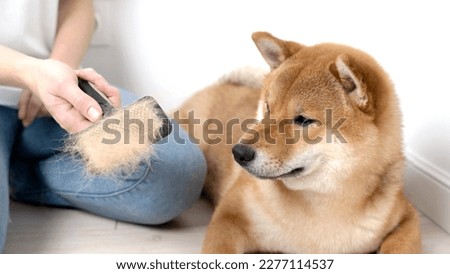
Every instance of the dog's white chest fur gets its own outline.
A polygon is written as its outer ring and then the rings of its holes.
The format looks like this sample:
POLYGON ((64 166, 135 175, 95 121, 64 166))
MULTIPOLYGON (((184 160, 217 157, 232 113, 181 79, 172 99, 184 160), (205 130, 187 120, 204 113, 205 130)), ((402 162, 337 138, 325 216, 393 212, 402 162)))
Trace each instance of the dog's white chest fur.
POLYGON ((297 253, 369 253, 377 250, 382 239, 380 232, 386 218, 387 211, 379 211, 373 210, 357 216, 332 215, 335 209, 330 210, 326 208, 333 206, 325 203, 318 205, 312 205, 307 202, 295 201, 287 199, 268 184, 273 184, 277 182, 261 181, 260 193, 249 194, 245 206, 246 213, 251 222, 252 232, 260 247, 270 252, 297 253), (260 208, 260 204, 254 207, 261 198, 266 201, 264 208, 260 208), (262 194, 263 197, 257 196, 262 194))

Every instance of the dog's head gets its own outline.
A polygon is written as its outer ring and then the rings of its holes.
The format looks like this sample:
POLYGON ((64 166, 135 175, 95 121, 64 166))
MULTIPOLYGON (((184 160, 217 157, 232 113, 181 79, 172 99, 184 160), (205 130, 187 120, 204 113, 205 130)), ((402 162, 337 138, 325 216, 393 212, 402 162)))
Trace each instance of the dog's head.
MULTIPOLYGON (((393 100, 391 82, 379 66, 370 56, 356 49, 336 44, 322 44, 310 47, 293 42, 281 40, 267 33, 253 33, 253 40, 271 69, 264 82, 259 112, 260 123, 249 127, 239 142, 233 148, 234 159, 251 174, 264 179, 280 179, 289 189, 309 189, 324 192, 338 188, 334 180, 339 176, 349 175, 356 165, 364 165, 361 161, 377 153, 378 139, 384 113, 382 109, 395 103, 388 101, 393 100)), ((384 121, 389 124, 396 124, 397 122, 384 121)), ((389 117, 396 121, 397 117, 389 117)))

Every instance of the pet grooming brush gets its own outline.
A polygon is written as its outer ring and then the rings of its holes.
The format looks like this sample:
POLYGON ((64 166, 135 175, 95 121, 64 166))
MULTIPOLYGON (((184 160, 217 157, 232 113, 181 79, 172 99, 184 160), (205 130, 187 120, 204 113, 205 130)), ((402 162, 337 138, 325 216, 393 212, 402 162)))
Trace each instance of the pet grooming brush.
POLYGON ((73 154, 79 154, 84 162, 88 172, 94 174, 110 175, 116 172, 131 172, 138 167, 139 163, 146 162, 149 164, 154 151, 153 144, 170 134, 172 130, 172 126, 168 117, 153 97, 146 96, 123 108, 114 108, 106 97, 100 92, 90 83, 83 79, 79 79, 78 84, 81 90, 97 101, 102 109, 103 113, 103 118, 87 129, 79 133, 70 136, 65 149, 73 154))

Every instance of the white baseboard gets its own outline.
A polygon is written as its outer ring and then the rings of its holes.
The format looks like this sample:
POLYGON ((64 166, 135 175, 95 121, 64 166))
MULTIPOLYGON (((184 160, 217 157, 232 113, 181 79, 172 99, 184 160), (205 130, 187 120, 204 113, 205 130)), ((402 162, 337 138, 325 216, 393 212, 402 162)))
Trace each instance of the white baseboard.
POLYGON ((408 157, 405 180, 405 193, 418 210, 419 210, 448 233, 450 233, 450 189, 449 185, 450 180, 445 173, 439 171, 420 159, 413 154, 407 152, 407 159, 408 157))

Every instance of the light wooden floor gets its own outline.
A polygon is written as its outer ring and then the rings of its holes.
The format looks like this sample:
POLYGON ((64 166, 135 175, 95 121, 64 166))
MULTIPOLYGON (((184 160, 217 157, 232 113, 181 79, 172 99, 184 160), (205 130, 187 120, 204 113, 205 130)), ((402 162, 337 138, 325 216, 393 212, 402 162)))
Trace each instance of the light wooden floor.
MULTIPOLYGON (((204 234, 211 215, 212 209, 207 202, 200 200, 194 207, 172 222, 159 227, 142 226, 119 222, 99 217, 77 210, 36 207, 12 202, 9 231, 5 249, 5 253, 134 253, 199 253, 204 234)), ((423 248, 424 253, 450 253, 450 235, 446 233, 427 218, 422 216, 423 248)))

